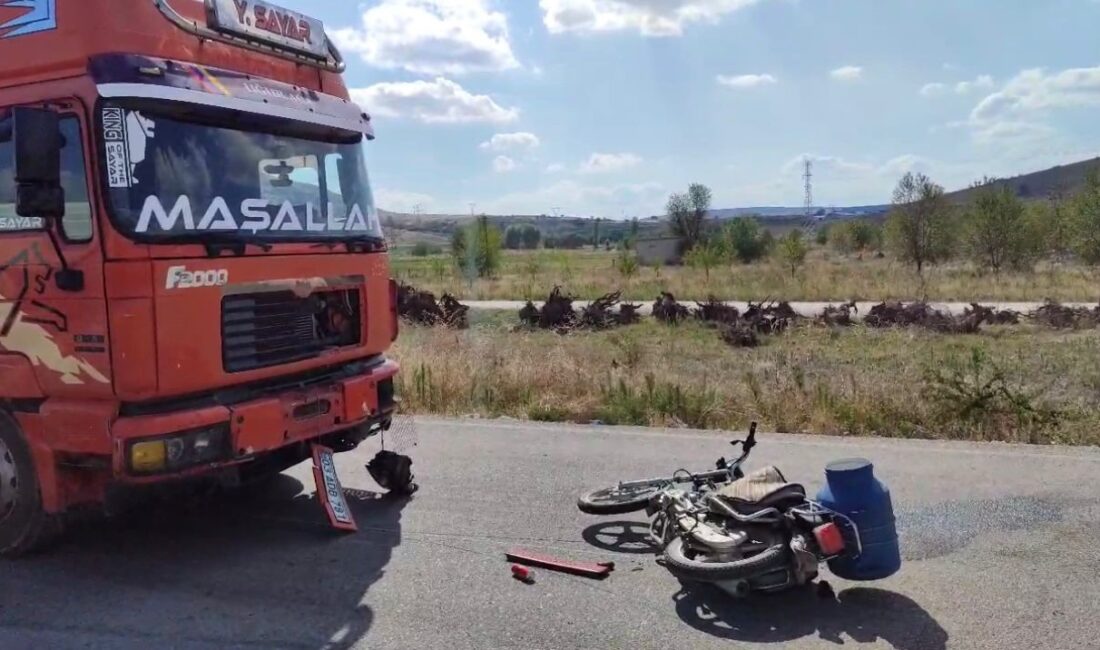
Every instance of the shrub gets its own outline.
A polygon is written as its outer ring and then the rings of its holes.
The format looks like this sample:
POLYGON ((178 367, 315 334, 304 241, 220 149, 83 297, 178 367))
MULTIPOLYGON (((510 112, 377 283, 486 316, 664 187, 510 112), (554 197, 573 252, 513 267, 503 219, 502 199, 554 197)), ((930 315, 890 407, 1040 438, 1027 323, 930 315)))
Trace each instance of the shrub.
POLYGON ((441 254, 444 250, 439 246, 430 244, 426 242, 418 242, 411 248, 411 255, 415 257, 424 257, 441 254))
POLYGON ((974 427, 987 438, 1004 439, 1002 431, 1031 433, 1057 423, 1059 416, 1057 412, 1039 403, 1040 394, 1026 392, 1010 380, 1005 369, 988 358, 987 351, 975 346, 965 358, 953 356, 928 368, 925 372, 923 393, 940 415, 943 421, 949 423, 961 421, 974 427))
POLYGON ((798 268, 804 264, 808 253, 808 247, 805 241, 801 230, 792 230, 782 237, 779 241, 776 249, 776 253, 779 258, 786 267, 790 268, 792 276, 797 272, 798 268))
POLYGON ((501 261, 502 236, 500 230, 489 223, 488 217, 482 215, 476 219, 474 223, 456 232, 452 238, 452 254, 456 263, 468 276, 489 277, 495 274, 500 267, 501 261))
POLYGON ((614 264, 617 271, 625 278, 629 279, 637 274, 639 267, 639 263, 636 256, 629 250, 624 248, 619 251, 615 259, 614 264))
POLYGON ((770 234, 767 230, 762 230, 756 220, 750 217, 734 218, 725 228, 724 237, 727 248, 736 259, 743 263, 751 263, 762 258, 768 253, 770 234))
POLYGON ((968 207, 964 223, 963 233, 966 250, 978 265, 998 273, 1004 268, 1022 269, 1031 267, 1041 248, 1040 234, 1031 228, 1034 223, 1028 216, 1024 205, 1009 186, 1001 184, 991 184, 980 188, 968 207))

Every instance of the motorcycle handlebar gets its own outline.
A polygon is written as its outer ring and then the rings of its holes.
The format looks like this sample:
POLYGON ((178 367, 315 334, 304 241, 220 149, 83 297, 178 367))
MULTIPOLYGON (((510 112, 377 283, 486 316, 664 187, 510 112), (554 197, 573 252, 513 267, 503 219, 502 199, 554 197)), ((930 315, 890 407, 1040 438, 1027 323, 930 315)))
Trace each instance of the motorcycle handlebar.
POLYGON ((756 444, 756 434, 758 423, 754 421, 751 422, 748 435, 746 439, 742 441, 734 441, 734 444, 740 442, 742 449, 742 453, 738 459, 731 466, 738 466, 746 460, 752 449, 756 444))

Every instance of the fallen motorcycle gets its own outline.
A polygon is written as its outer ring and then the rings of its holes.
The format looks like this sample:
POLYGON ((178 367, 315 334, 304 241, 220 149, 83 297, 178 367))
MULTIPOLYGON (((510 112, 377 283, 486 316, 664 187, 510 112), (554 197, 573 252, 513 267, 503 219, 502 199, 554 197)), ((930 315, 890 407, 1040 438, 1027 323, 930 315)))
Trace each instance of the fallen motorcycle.
POLYGON ((583 494, 578 501, 579 510, 590 514, 607 515, 645 510, 650 517, 650 536, 663 552, 663 565, 680 580, 711 583, 736 596, 783 590, 810 582, 817 577, 820 564, 826 563, 834 574, 850 580, 876 580, 890 576, 900 568, 900 557, 889 490, 874 478, 871 462, 859 458, 833 462, 826 467, 827 484, 814 500, 808 499, 804 486, 787 481, 777 468, 770 466, 747 474, 741 469, 756 444, 756 422, 752 423, 747 439, 730 442, 742 450, 735 460, 718 459, 715 470, 698 473, 679 470, 671 477, 624 482, 583 494))

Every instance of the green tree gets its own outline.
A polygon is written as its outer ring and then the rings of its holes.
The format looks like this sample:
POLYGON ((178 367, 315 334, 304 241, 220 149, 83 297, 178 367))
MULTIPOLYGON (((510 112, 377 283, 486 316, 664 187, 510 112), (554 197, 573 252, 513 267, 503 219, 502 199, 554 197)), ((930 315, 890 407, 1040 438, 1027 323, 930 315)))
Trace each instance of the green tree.
POLYGON ((594 250, 599 248, 600 243, 600 226, 601 220, 597 217, 593 219, 593 230, 592 245, 594 250))
POLYGON ((952 229, 949 207, 945 198, 943 188, 923 174, 908 172, 900 179, 894 191, 891 214, 888 219, 885 235, 887 244, 899 258, 914 265, 923 283, 923 272, 926 266, 946 260, 951 255, 954 235, 952 229))
POLYGON ((1079 192, 1073 202, 1074 242, 1073 249, 1082 260, 1088 264, 1095 265, 1100 264, 1100 169, 1095 169, 1088 174, 1084 188, 1079 192))
POLYGON ((457 265, 461 267, 464 263, 467 256, 466 233, 466 228, 459 228, 451 235, 451 254, 457 265))
POLYGON ((768 251, 766 236, 769 231, 761 229, 758 222, 750 216, 732 219, 725 228, 724 237, 727 248, 732 256, 742 263, 751 263, 764 257, 768 251))
POLYGON ((687 193, 671 195, 666 206, 671 232, 683 241, 685 251, 689 251, 702 241, 705 221, 711 207, 712 193, 708 187, 702 184, 696 183, 691 185, 687 193))
POLYGON ((706 280, 709 284, 711 270, 721 264, 725 259, 725 255, 721 243, 715 240, 700 243, 686 253, 685 257, 685 261, 691 268, 704 270, 706 280))
POLYGON ((1045 202, 1038 202, 1031 204, 1030 218, 1036 231, 1040 233, 1043 252, 1059 260, 1065 259, 1072 251, 1074 240, 1074 214, 1073 205, 1066 199, 1065 190, 1058 188, 1051 192, 1045 202))
POLYGON ((542 232, 536 227, 529 225, 524 228, 522 237, 523 241, 523 248, 530 250, 534 250, 538 248, 542 238, 542 232))
POLYGON ((511 250, 516 250, 523 247, 523 240, 524 226, 512 225, 507 228, 504 237, 504 248, 511 250))
POLYGON ((866 220, 858 219, 844 222, 833 226, 830 235, 832 245, 839 252, 846 254, 857 254, 862 258, 863 253, 877 247, 880 243, 882 235, 880 228, 866 220))
POLYGON ((1038 250, 1036 233, 1032 229, 1033 222, 1029 219, 1024 205, 1008 185, 996 183, 985 185, 978 190, 967 209, 964 220, 963 241, 966 250, 977 265, 998 273, 1004 268, 1024 269, 1033 263, 1038 250))
POLYGON ((633 251, 625 247, 619 250, 614 263, 616 270, 625 278, 629 280, 637 274, 639 267, 639 263, 633 251))
POLYGON ((828 244, 830 240, 830 235, 834 226, 824 226, 817 228, 814 234, 814 240, 817 245, 824 246, 828 244))
POLYGON ((500 268, 503 236, 498 228, 491 224, 487 216, 481 215, 471 224, 456 232, 452 239, 452 254, 457 264, 468 277, 491 277, 500 268))
POLYGON ((799 268, 805 263, 809 248, 804 238, 801 230, 792 230, 779 239, 776 248, 776 254, 785 266, 789 268, 793 277, 799 268))

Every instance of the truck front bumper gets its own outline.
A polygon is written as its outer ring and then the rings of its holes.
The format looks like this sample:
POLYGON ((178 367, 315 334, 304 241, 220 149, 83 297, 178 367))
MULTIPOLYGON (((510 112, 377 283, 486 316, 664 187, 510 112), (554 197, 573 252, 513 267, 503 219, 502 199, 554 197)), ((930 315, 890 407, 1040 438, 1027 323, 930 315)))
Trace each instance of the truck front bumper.
POLYGON ((237 404, 209 406, 160 414, 119 418, 111 427, 113 444, 112 460, 114 481, 125 483, 146 483, 199 475, 250 462, 281 449, 338 436, 343 432, 359 432, 360 439, 369 435, 371 429, 388 426, 396 406, 393 381, 399 367, 394 361, 387 361, 361 374, 317 386, 285 390, 237 404))

